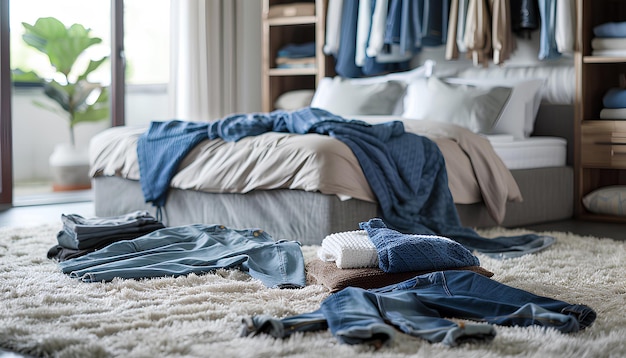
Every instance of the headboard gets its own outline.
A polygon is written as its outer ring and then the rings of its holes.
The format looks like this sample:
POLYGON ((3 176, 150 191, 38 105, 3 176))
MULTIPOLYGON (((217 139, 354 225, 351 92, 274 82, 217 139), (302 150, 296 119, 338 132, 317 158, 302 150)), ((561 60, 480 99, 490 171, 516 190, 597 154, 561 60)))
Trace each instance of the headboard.
POLYGON ((552 136, 565 138, 567 141, 567 165, 573 165, 574 119, 574 104, 553 104, 544 101, 539 108, 532 136, 552 136))

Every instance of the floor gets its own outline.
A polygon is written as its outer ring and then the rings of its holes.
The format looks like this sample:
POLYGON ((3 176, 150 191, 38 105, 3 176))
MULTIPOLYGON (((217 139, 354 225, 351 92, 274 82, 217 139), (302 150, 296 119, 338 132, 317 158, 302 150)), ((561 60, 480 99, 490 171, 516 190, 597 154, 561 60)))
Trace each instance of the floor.
MULTIPOLYGON (((35 200, 35 198, 20 201, 20 204, 8 210, 0 211, 0 227, 9 226, 18 226, 45 223, 60 223, 61 214, 68 213, 78 214, 85 217, 91 217, 95 216, 95 210, 90 191, 86 191, 81 193, 77 193, 59 200, 64 202, 56 204, 54 200, 42 198, 35 200)), ((626 224, 621 224, 598 222, 587 222, 572 220, 567 220, 536 225, 526 226, 525 228, 537 231, 554 231, 571 232, 583 236, 591 236, 609 238, 620 240, 626 240, 626 224)))
MULTIPOLYGON (((85 217, 95 217, 95 210, 90 191, 75 193, 70 196, 51 198, 42 197, 36 198, 23 198, 24 200, 18 201, 14 207, 0 212, 0 227, 31 225, 35 224, 54 223, 61 225, 60 218, 61 214, 78 214, 85 217)), ((584 222, 572 220, 567 220, 539 225, 527 226, 526 228, 537 231, 556 231, 571 232, 579 235, 609 238, 620 240, 626 240, 626 224, 622 224, 591 222, 584 222)), ((8 358, 29 357, 0 349, 0 358, 8 358)))
POLYGON ((622 224, 602 222, 576 221, 577 220, 566 220, 564 221, 554 222, 536 225, 525 226, 525 228, 539 232, 546 231, 570 232, 582 236, 589 236, 606 238, 610 238, 616 240, 626 241, 626 224, 622 224))

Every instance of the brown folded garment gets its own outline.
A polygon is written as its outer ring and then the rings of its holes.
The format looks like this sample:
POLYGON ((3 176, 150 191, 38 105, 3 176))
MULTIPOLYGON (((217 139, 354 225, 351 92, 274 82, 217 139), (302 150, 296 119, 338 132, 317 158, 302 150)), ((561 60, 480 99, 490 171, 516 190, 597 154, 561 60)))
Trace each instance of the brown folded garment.
MULTIPOLYGON (((346 287, 352 286, 367 289, 378 288, 401 282, 422 274, 428 273, 433 271, 416 271, 396 273, 386 273, 382 270, 378 268, 368 268, 342 269, 338 268, 334 262, 325 262, 319 259, 314 259, 306 264, 307 278, 307 283, 317 284, 321 284, 329 288, 331 292, 336 292, 346 287)), ((454 268, 454 270, 465 270, 472 271, 487 277, 493 277, 493 273, 479 266, 468 266, 466 267, 454 268)))

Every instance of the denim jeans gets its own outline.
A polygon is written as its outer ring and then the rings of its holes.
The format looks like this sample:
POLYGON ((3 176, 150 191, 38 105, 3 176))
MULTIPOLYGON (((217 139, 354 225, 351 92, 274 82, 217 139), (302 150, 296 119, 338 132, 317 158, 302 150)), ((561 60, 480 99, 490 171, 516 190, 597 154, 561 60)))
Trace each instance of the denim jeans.
POLYGON ((539 0, 539 9, 541 18, 540 39, 540 48, 538 58, 541 60, 546 60, 558 58, 562 55, 558 51, 555 35, 556 7, 556 0, 539 0))
POLYGON ((142 278, 185 275, 191 273, 204 273, 221 268, 238 268, 260 280, 268 287, 292 288, 305 286, 306 281, 305 277, 304 260, 299 242, 290 241, 275 241, 264 231, 251 229, 237 230, 218 225, 209 225, 196 224, 192 225, 165 228, 132 240, 118 241, 97 251, 59 263, 62 271, 70 276, 88 282, 110 281, 114 278, 142 278))
POLYGON ((420 337, 430 342, 440 342, 452 347, 469 340, 487 340, 495 336, 494 325, 515 326, 525 326, 536 325, 554 328, 564 333, 576 332, 591 325, 597 316, 592 309, 583 305, 576 305, 537 295, 511 287, 470 271, 441 271, 418 276, 400 283, 372 290, 349 287, 330 296, 322 302, 321 307, 314 312, 278 319, 267 316, 254 316, 243 320, 242 336, 260 333, 266 333, 278 338, 286 337, 295 332, 329 329, 340 342, 350 344, 370 343, 381 344, 393 338, 397 330, 413 336, 420 337), (456 323, 447 318, 457 318, 476 322, 456 323))

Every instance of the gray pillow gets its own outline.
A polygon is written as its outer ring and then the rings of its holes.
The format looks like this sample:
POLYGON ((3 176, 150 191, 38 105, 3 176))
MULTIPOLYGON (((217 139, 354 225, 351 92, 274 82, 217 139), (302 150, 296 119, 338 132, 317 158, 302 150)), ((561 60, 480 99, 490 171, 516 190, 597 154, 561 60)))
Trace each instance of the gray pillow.
POLYGON ((466 85, 448 84, 436 77, 430 77, 428 81, 428 95, 426 99, 422 99, 424 108, 424 119, 452 123, 467 128, 476 133, 489 133, 497 122, 512 92, 512 87, 500 87, 482 88, 466 85))
POLYGON ((583 204, 587 210, 593 213, 620 216, 626 216, 626 186, 620 185, 614 185, 600 188, 595 190, 584 196, 582 200, 583 204))
POLYGON ((391 81, 376 83, 359 84, 336 76, 332 81, 323 83, 325 85, 319 87, 310 106, 324 109, 335 114, 343 116, 358 115, 389 115, 393 114, 397 104, 401 99, 405 90, 405 84, 397 81, 391 81))

